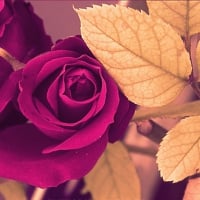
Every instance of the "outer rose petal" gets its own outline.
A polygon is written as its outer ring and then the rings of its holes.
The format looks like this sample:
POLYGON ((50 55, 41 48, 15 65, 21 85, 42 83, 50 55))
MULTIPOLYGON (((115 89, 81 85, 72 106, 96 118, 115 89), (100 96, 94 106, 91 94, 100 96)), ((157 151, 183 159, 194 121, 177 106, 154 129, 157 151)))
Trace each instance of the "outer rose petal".
POLYGON ((4 0, 2 0, 0 3, 0 13, 4 7, 5 3, 4 0))
MULTIPOLYGON (((8 0, 6 4, 5 1, 6 0, 1 0, 0 3, 0 37, 2 37, 4 33, 6 26, 12 21, 13 17, 13 9, 12 11, 11 6, 6 5, 8 4, 8 0)), ((9 0, 9 4, 11 3, 9 0)))
POLYGON ((62 143, 55 146, 53 146, 44 150, 45 153, 54 152, 54 151, 81 148, 91 144, 96 141, 104 134, 106 133, 109 128, 109 127, 114 121, 114 117, 119 104, 119 96, 117 86, 111 78, 105 72, 104 77, 107 82, 107 88, 106 101, 104 106, 99 114, 93 119, 88 121, 88 124, 87 124, 79 130, 71 137, 66 140, 62 143))
POLYGON ((57 185, 67 180, 81 177, 90 171, 104 150, 108 141, 113 142, 123 137, 126 128, 134 112, 135 107, 120 91, 113 79, 107 73, 101 64, 96 60, 80 37, 71 37, 67 39, 59 42, 53 47, 52 51, 41 55, 28 62, 23 71, 23 75, 21 83, 21 92, 18 99, 19 105, 22 112, 34 125, 29 124, 12 128, 5 129, 2 135, 0 133, 0 158, 3 157, 3 163, 0 163, 0 176, 3 175, 9 178, 13 178, 42 187, 48 187, 57 185), (91 70, 95 74, 94 83, 97 84, 97 94, 91 116, 84 114, 82 115, 88 117, 84 123, 78 123, 83 117, 77 118, 71 106, 76 108, 74 102, 80 105, 86 100, 79 101, 75 98, 66 98, 76 94, 71 92, 72 88, 76 91, 79 86, 80 82, 76 83, 77 78, 87 77, 88 74, 79 75, 80 71, 81 65, 84 69, 91 70), (11 166, 16 166, 13 171, 12 167, 7 168, 7 162, 11 159, 11 166), (15 141, 16 138, 23 138, 19 141, 15 141), (71 121, 68 115, 74 117, 71 121), (14 132, 17 132, 16 136, 12 136, 14 132))
POLYGON ((73 36, 63 40, 58 41, 55 46, 52 47, 52 50, 68 50, 76 52, 80 54, 80 55, 84 55, 85 54, 89 56, 94 58, 93 54, 91 52, 84 42, 80 35, 76 35, 78 36, 73 36))
POLYGON ((10 66, 6 63, 0 61, 3 65, 0 65, 0 69, 3 71, 0 71, 0 120, 0 129, 15 124, 23 123, 27 120, 24 117, 18 109, 18 105, 16 105, 16 101, 17 97, 16 97, 19 91, 18 87, 18 83, 21 78, 22 70, 19 70, 15 72, 12 72, 12 70, 10 66))
POLYGON ((21 61, 26 62, 26 61, 42 52, 49 50, 52 44, 50 37, 45 33, 43 26, 42 20, 38 16, 34 14, 30 3, 26 3, 22 0, 18 0, 13 3, 8 3, 7 7, 12 7, 13 12, 12 19, 6 27, 3 34, 0 38, 0 43, 1 47, 5 49, 12 55, 21 61))
MULTIPOLYGON (((59 63, 65 61, 65 55, 78 56, 75 52, 64 50, 59 50, 46 53, 41 55, 30 61, 26 66, 23 72, 24 79, 21 83, 22 87, 22 91, 19 97, 19 102, 20 108, 24 115, 28 118, 39 128, 46 134, 50 136, 55 138, 68 137, 72 132, 70 124, 63 124, 63 126, 57 126, 56 123, 51 123, 43 118, 41 114, 38 112, 34 102, 32 94, 34 90, 44 77, 44 74, 47 74, 47 78, 55 69, 55 67, 49 66, 49 63, 59 63)), ((82 147, 90 144, 97 140, 103 135, 108 128, 114 121, 115 113, 118 107, 119 102, 119 98, 118 89, 116 84, 113 80, 102 68, 103 75, 102 79, 107 82, 101 85, 106 85, 107 89, 104 87, 102 87, 103 90, 100 95, 106 96, 106 104, 101 111, 100 115, 91 121, 88 121, 88 125, 85 126, 76 132, 76 128, 74 131, 74 135, 68 140, 66 140, 62 146, 63 149, 82 147), (97 126, 101 128, 96 129, 97 126), (87 134, 87 137, 84 136, 87 134)), ((95 60, 88 57, 81 56, 82 60, 86 60, 90 63, 94 62, 98 66, 101 64, 95 60)), ((37 104, 37 108, 44 113, 45 106, 37 104)), ((53 119, 53 116, 50 116, 47 111, 45 115, 53 119)), ((79 58, 72 58, 68 57, 69 61, 72 59, 76 60, 79 58)), ((62 66, 63 63, 55 65, 62 66)), ((99 105, 98 104, 96 110, 98 110, 99 105)), ((99 104, 103 104, 100 101, 99 104)), ((54 120, 55 122, 58 120, 54 120)))
POLYGON ((115 123, 111 125, 110 129, 109 130, 109 142, 114 142, 118 140, 123 139, 124 136, 127 128, 130 121, 133 116, 136 106, 136 105, 128 101, 127 97, 125 97, 121 92, 120 94, 120 101, 117 112, 115 116, 115 123))
MULTIPOLYGON (((61 50, 59 51, 53 52, 49 52, 41 55, 33 59, 29 62, 27 64, 23 71, 24 77, 24 81, 21 82, 21 92, 19 95, 18 101, 19 103, 20 109, 24 115, 28 118, 32 119, 33 118, 35 123, 39 124, 43 128, 45 128, 49 126, 49 129, 53 130, 56 132, 58 128, 53 124, 47 123, 41 116, 36 109, 35 105, 34 104, 32 94, 34 90, 37 85, 35 82, 38 74, 45 63, 48 63, 49 60, 53 60, 55 58, 64 57, 70 53, 69 51, 61 50), (32 80, 31 77, 35 77, 32 80)), ((60 132, 65 132, 65 128, 60 128, 60 132)), ((74 52, 70 52, 72 53, 76 55, 74 52)))
MULTIPOLYGON (((59 127, 53 123, 49 123, 49 121, 45 120, 42 116, 38 111, 35 104, 33 94, 34 90, 42 80, 44 74, 48 74, 47 76, 51 73, 55 71, 55 66, 53 67, 47 67, 50 70, 46 70, 45 66, 48 66, 50 62, 55 64, 55 62, 54 61, 58 62, 62 61, 66 59, 65 56, 74 56, 72 57, 68 57, 68 60, 72 60, 77 60, 76 56, 78 56, 76 52, 73 52, 65 50, 56 50, 58 51, 49 52, 41 55, 33 59, 29 62, 27 64, 23 71, 23 79, 21 82, 21 92, 19 95, 18 101, 19 103, 20 109, 24 115, 32 121, 40 128, 45 131, 45 133, 55 138, 59 138, 63 135, 65 138, 68 137, 66 130, 67 130, 64 126, 64 128, 60 126, 59 127)), ((45 106, 40 105, 40 109, 41 107, 44 113, 45 106)), ((50 116, 50 112, 47 110, 46 114, 47 114, 47 112, 51 119, 54 115, 50 116)), ((61 63, 62 67, 63 63, 61 63)), ((39 106, 38 103, 37 106, 39 106)))
POLYGON ((41 187, 52 187, 56 186, 65 181, 71 179, 77 179, 83 176, 90 171, 104 150, 108 139, 106 134, 101 138, 93 144, 81 149, 77 149, 72 151, 60 151, 48 154, 41 154, 42 150, 52 143, 54 141, 43 135, 40 131, 30 124, 26 124, 8 128, 2 131, 0 135, 0 176, 8 178, 14 178, 14 179, 41 187))
MULTIPOLYGON (((42 21, 33 11, 31 5, 23 0, 0 0, 0 47, 6 50, 17 59, 25 62, 31 58, 42 52, 50 49, 52 42, 49 36, 45 33, 42 21)), ((0 121, 0 128, 7 126, 9 124, 17 123, 22 120, 24 122, 24 117, 19 114, 18 110, 18 106, 16 101, 16 97, 18 90, 18 84, 19 78, 16 77, 16 73, 12 73, 13 71, 11 66, 0 57, 0 121), (18 117, 15 120, 14 116, 18 117)))
POLYGON ((8 78, 4 83, 0 89, 0 114, 7 105, 14 97, 16 94, 18 90, 18 81, 20 80, 21 76, 22 70, 19 70, 15 72, 12 72, 8 78))
POLYGON ((4 82, 6 81, 9 76, 13 71, 13 70, 10 64, 6 63, 8 62, 6 61, 2 58, 0 56, 0 88, 2 87, 4 82))

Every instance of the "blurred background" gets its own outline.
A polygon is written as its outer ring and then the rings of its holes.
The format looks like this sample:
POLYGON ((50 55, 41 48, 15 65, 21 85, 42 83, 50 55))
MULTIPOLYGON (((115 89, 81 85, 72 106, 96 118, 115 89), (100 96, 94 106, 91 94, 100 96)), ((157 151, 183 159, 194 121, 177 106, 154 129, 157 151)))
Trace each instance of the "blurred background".
POLYGON ((75 1, 65 0, 27 0, 27 2, 31 2, 34 8, 35 13, 37 13, 44 21, 45 26, 47 33, 49 33, 52 37, 54 42, 58 39, 64 38, 68 36, 73 35, 80 34, 80 24, 78 16, 76 13, 73 9, 73 7, 78 8, 84 8, 88 6, 90 6, 94 4, 98 4, 101 5, 102 3, 111 4, 115 4, 119 2, 117 0, 113 1, 113 0, 102 1, 98 0, 92 1, 78 0, 80 1, 74 0, 75 1))
POLYGON ((58 39, 63 38, 67 36, 79 34, 80 32, 80 23, 78 17, 78 16, 73 9, 73 7, 76 8, 84 8, 88 6, 93 6, 91 5, 96 4, 101 5, 102 3, 111 4, 115 4, 119 3, 123 5, 128 5, 135 8, 140 9, 147 11, 146 4, 144 0, 128 0, 130 1, 124 0, 121 1, 117 0, 89 0, 91 1, 85 0, 31 0, 26 0, 27 2, 31 2, 34 8, 35 13, 36 13, 43 19, 47 33, 49 33, 52 37, 55 42, 58 39))

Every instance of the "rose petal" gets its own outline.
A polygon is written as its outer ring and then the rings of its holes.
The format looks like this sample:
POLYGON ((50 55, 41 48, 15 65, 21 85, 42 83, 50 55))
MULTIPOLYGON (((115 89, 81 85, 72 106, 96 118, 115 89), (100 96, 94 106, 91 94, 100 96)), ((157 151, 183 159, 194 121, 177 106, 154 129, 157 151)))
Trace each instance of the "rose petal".
MULTIPOLYGON (((76 62, 77 59, 68 57, 70 58, 62 57, 64 58, 60 58, 54 59, 46 63, 42 68, 40 72, 39 72, 35 81, 37 84, 37 89, 36 87, 37 94, 35 94, 37 98, 41 100, 45 106, 46 104, 47 108, 49 104, 53 112, 57 115, 58 115, 58 89, 60 86, 59 81, 60 83, 60 76, 64 74, 65 70, 65 64, 69 62, 70 63, 76 62)), ((71 56, 76 56, 76 53, 70 52, 68 53, 71 53, 71 56)))
POLYGON ((64 65, 63 68, 52 83, 50 85, 47 91, 46 96, 48 103, 55 114, 57 117, 58 115, 58 95, 61 79, 61 77, 60 76, 64 74, 65 70, 65 69, 64 65))
POLYGON ((41 128, 45 128, 44 129, 48 127, 48 130, 52 130, 50 132, 54 134, 54 138, 58 134, 63 134, 67 131, 64 128, 56 126, 56 125, 45 120, 38 111, 35 106, 34 98, 32 97, 32 93, 37 85, 35 81, 35 76, 36 78, 38 74, 41 69, 45 64, 47 62, 55 58, 61 57, 65 57, 66 53, 66 51, 59 50, 54 52, 49 52, 36 57, 29 62, 28 62, 23 71, 23 77, 20 85, 21 93, 20 93, 18 98, 19 106, 21 111, 25 116, 36 124, 41 128))
MULTIPOLYGON (((23 79, 25 79, 24 81, 26 81, 24 85, 23 86, 23 80, 21 84, 23 87, 21 88, 27 88, 31 87, 31 89, 32 91, 35 85, 35 79, 33 79, 33 77, 37 77, 38 74, 47 62, 52 61, 50 60, 61 58, 69 55, 70 53, 69 51, 63 50, 59 50, 57 51, 44 53, 32 59, 28 62, 24 68, 23 73, 23 79), (27 87, 27 83, 29 84, 27 87)), ((72 51, 71 54, 72 52, 74 56, 74 54, 72 51)), ((53 69, 52 69, 53 71, 55 70, 53 69)))
MULTIPOLYGON (((38 87, 37 90, 37 98, 35 98, 35 104, 37 107, 39 112, 44 116, 49 116, 48 121, 55 124, 59 126, 63 126, 67 129, 75 126, 83 122, 84 120, 78 121, 80 122, 70 123, 71 119, 68 121, 67 119, 72 117, 72 115, 76 115, 76 111, 77 111, 77 115, 81 116, 81 113, 85 115, 88 111, 89 109, 94 114, 96 109, 96 105, 95 100, 99 97, 99 93, 92 98, 86 101, 79 102, 72 99, 63 94, 64 88, 62 91, 62 88, 59 83, 59 81, 61 77, 58 76, 48 89, 46 93, 45 89, 45 85, 41 85, 41 89, 40 91, 38 87), (58 112, 58 108, 57 107, 61 108, 59 110, 63 110, 63 113, 66 113, 65 119, 62 120, 60 114, 62 113, 58 112), (51 107, 49 109, 45 99, 46 97, 47 95, 47 100, 51 107), (42 102, 38 101, 38 99, 44 99, 42 102), (57 94, 61 89, 61 94, 57 94), (54 116, 53 112, 56 112, 56 116, 54 116), (93 105, 94 109, 91 108, 93 105), (62 102, 62 105, 59 104, 62 102), (63 100, 64 102, 61 101, 63 100)), ((45 84, 47 81, 46 79, 45 84)))
POLYGON ((5 3, 4 1, 6 0, 2 0, 0 3, 0 13, 4 7, 5 3))
MULTIPOLYGON (((57 70, 59 69, 62 70, 64 65, 72 63, 77 62, 78 54, 74 52, 67 51, 63 51, 64 54, 65 52, 65 55, 54 57, 56 58, 52 58, 46 61, 46 63, 43 63, 43 65, 37 75, 36 81, 37 85, 38 85, 57 70), (71 56, 73 57, 70 57, 71 56)), ((30 70, 32 71, 31 67, 30 70)), ((39 64, 41 65, 40 62, 39 64)), ((52 52, 51 53, 52 55, 52 52)), ((46 57, 46 54, 45 55, 46 57)), ((25 73, 26 75, 26 72, 25 73)))
POLYGON ((13 72, 11 65, 7 63, 4 59, 0 57, 0 88, 1 88, 3 84, 9 76, 11 73, 12 72, 13 72))
MULTIPOLYGON (((89 120, 91 117, 95 115, 101 110, 105 103, 106 91, 107 93, 106 84, 104 78, 102 75, 101 68, 89 64, 82 61, 76 61, 78 62, 70 66, 75 68, 77 66, 83 66, 89 70, 93 71, 93 73, 96 73, 99 77, 99 79, 97 79, 95 84, 96 86, 95 90, 97 91, 101 84, 101 91, 88 100, 81 101, 77 101, 70 98, 66 95, 65 96, 65 91, 64 87, 60 87, 60 94, 59 92, 60 99, 59 103, 61 116, 66 119, 66 122, 72 122, 65 125, 67 125, 71 127, 76 126, 84 122, 89 120), (94 101, 98 98, 98 101, 94 101)), ((89 79, 94 82, 94 80, 92 80, 92 77, 88 76, 89 79)), ((74 74, 75 72, 79 73, 75 70, 74 74)), ((68 74, 71 75, 71 73, 68 74)))
MULTIPOLYGON (((64 124, 63 123, 64 127, 58 126, 55 124, 60 124, 60 122, 54 118, 52 121, 50 118, 52 114, 46 108, 42 108, 42 104, 37 101, 33 102, 32 93, 37 86, 44 80, 46 76, 50 75, 57 66, 62 66, 64 63, 69 62, 76 64, 82 65, 86 67, 91 68, 92 66, 93 71, 99 71, 99 66, 93 65, 89 63, 93 63, 91 62, 100 64, 91 58, 87 58, 87 56, 82 56, 79 58, 90 62, 86 63, 83 61, 77 61, 77 58, 66 58, 65 55, 70 53, 76 56, 73 52, 57 50, 51 53, 46 53, 31 60, 25 67, 23 73, 23 78, 21 82, 21 92, 18 99, 20 108, 23 114, 30 120, 40 128, 46 134, 52 137, 59 139, 65 139, 69 136, 68 133, 73 131, 67 129, 67 126, 71 127, 77 124, 64 124), (41 112, 39 114, 38 110, 45 110, 47 118, 43 118, 41 112), (35 104, 41 108, 36 109, 35 104), (35 80, 34 77, 38 77, 35 80), (73 62, 76 60, 76 63, 73 62), (48 123, 51 121, 52 123, 48 123)), ((102 90, 100 93, 99 99, 96 105, 91 110, 90 115, 97 113, 101 110, 104 105, 106 94, 106 86, 105 81, 102 81, 102 90)), ((87 116, 82 120, 84 121, 89 118, 87 116)), ((44 107, 48 105, 44 102, 43 102, 44 107)), ((42 91, 40 96, 45 95, 42 91)), ((103 80, 103 77, 100 78, 103 80)))
POLYGON ((73 36, 66 38, 68 39, 60 40, 60 41, 56 43, 56 45, 52 47, 53 52, 55 50, 63 50, 63 49, 77 52, 78 53, 81 55, 84 55, 85 54, 89 56, 94 58, 94 56, 86 45, 84 41, 82 40, 80 35, 76 35, 78 36, 73 36))
POLYGON ((0 89, 0 113, 2 112, 7 105, 13 98, 16 94, 18 90, 18 83, 21 78, 22 70, 18 70, 18 71, 11 73, 7 80, 5 81, 3 85, 0 89))
POLYGON ((24 118, 24 116, 19 112, 21 111, 16 110, 16 108, 13 104, 13 102, 9 102, 5 108, 0 114, 0 129, 5 128, 12 125, 21 124, 26 122, 26 118, 24 118))
POLYGON ((84 147, 93 143, 93 142, 98 140, 107 131, 109 127, 114 121, 115 114, 119 104, 119 95, 117 86, 110 76, 105 72, 103 74, 104 77, 107 82, 106 85, 107 86, 106 101, 104 106, 99 115, 96 115, 92 121, 88 121, 88 124, 83 127, 79 130, 72 136, 62 143, 60 143, 51 147, 46 148, 43 152, 46 153, 53 152, 59 150, 73 149, 80 148, 84 147))
POLYGON ((109 131, 109 142, 115 142, 115 141, 123 139, 124 135, 125 137, 126 130, 130 121, 133 116, 136 106, 136 105, 128 101, 128 100, 121 92, 120 95, 120 101, 117 112, 115 116, 115 123, 112 124, 109 131))
POLYGON ((26 62, 31 58, 37 55, 42 52, 49 50, 52 44, 52 42, 49 36, 45 33, 42 20, 34 13, 31 4, 20 0, 20 1, 9 2, 6 8, 8 9, 11 5, 12 7, 13 14, 12 16, 12 20, 6 28, 4 32, 3 37, 0 41, 1 45, 1 47, 5 48, 9 53, 14 56, 21 61, 26 62))
POLYGON ((58 95, 60 96, 59 105, 59 116, 61 121, 65 121, 65 127, 72 127, 76 128, 76 126, 80 125, 84 122, 88 120, 93 116, 95 115, 97 107, 97 103, 98 103, 97 99, 99 98, 99 94, 96 95, 88 101, 81 102, 75 101, 65 95, 58 95))
POLYGON ((45 136, 32 125, 31 124, 27 124, 13 127, 6 129, 0 133, 0 156, 1 160, 0 165, 0 176, 2 177, 15 179, 33 185, 40 187, 54 187, 67 180, 73 179, 77 179, 83 176, 91 170, 97 160, 104 150, 106 146, 107 140, 107 134, 106 134, 96 142, 91 145, 84 148, 71 151, 62 151, 56 152, 49 154, 41 154, 42 149, 46 147, 53 142, 45 136))
POLYGON ((91 72, 93 71, 86 68, 85 67, 85 66, 74 65, 74 67, 71 66, 66 69, 70 69, 70 71, 66 70, 66 72, 63 81, 65 88, 65 89, 64 93, 74 99, 78 101, 83 101, 92 97, 101 89, 97 87, 101 85, 101 80, 93 73, 91 72), (73 88, 74 85, 76 85, 76 88, 73 88))
POLYGON ((0 13, 0 41, 1 47, 5 49, 12 55, 21 61, 26 62, 31 58, 37 55, 42 52, 49 50, 52 44, 50 37, 45 33, 43 26, 42 20, 34 13, 32 8, 30 4, 23 1, 15 1, 7 0, 0 3, 5 2, 3 9, 0 13))
POLYGON ((0 1, 0 36, 1 38, 4 34, 5 29, 7 24, 8 24, 12 21, 13 17, 13 11, 10 5, 6 4, 6 7, 5 4, 5 0, 1 0, 3 1, 0 1))

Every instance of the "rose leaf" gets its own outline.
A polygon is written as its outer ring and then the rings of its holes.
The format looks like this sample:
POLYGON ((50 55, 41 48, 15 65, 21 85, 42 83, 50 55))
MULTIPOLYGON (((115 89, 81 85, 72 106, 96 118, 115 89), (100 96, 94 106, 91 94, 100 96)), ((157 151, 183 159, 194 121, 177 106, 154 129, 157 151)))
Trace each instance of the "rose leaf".
POLYGON ((197 116, 200 115, 200 102, 198 99, 197 101, 189 102, 182 104, 171 105, 167 105, 160 107, 149 108, 145 109, 146 108, 138 109, 136 110, 132 119, 136 121, 147 120, 151 118, 159 117, 176 118, 193 116, 197 116))
POLYGON ((198 66, 200 67, 200 42, 198 42, 196 51, 197 53, 196 52, 198 66))
POLYGON ((189 176, 193 175, 200 170, 200 152, 199 148, 200 144, 200 116, 195 116, 193 117, 189 117, 184 119, 168 132, 161 143, 157 156, 158 167, 160 171, 161 175, 165 181, 171 181, 176 182, 180 181, 189 176))
POLYGON ((191 65, 189 55, 185 49, 183 41, 173 28, 164 22, 146 14, 146 13, 137 11, 133 9, 117 5, 116 6, 108 5, 104 5, 100 6, 93 6, 93 8, 81 9, 76 10, 80 18, 81 24, 81 32, 83 38, 91 50, 117 82, 122 90, 129 99, 130 100, 142 106, 152 107, 165 105, 174 100, 188 83, 188 78, 191 73, 191 65))
POLYGON ((147 1, 148 6, 150 15, 151 15, 155 17, 160 18, 170 25, 181 35, 186 37, 187 38, 193 34, 200 32, 200 20, 199 22, 200 15, 200 11, 199 13, 200 7, 200 2, 197 0, 191 1, 187 0, 177 1, 170 1, 166 0, 162 1, 154 1, 148 0, 150 1, 147 1))
POLYGON ((198 81, 200 81, 200 42, 198 42, 196 50, 196 59, 197 63, 198 77, 198 81))
POLYGON ((0 182, 0 198, 1 200, 1 196, 6 200, 27 200, 25 189, 25 188, 22 183, 17 182, 12 180, 4 179, 4 180, 0 182))
POLYGON ((186 187, 185 193, 183 199, 184 200, 199 200, 200 198, 200 177, 197 178, 189 179, 188 183, 186 187))
POLYGON ((85 176, 86 187, 85 190, 89 190, 93 196, 94 200, 116 199, 137 200, 141 200, 140 193, 140 185, 138 176, 134 167, 133 163, 130 158, 128 152, 123 145, 119 142, 108 145, 106 150, 102 156, 101 156, 96 165, 93 169, 89 174, 85 176))

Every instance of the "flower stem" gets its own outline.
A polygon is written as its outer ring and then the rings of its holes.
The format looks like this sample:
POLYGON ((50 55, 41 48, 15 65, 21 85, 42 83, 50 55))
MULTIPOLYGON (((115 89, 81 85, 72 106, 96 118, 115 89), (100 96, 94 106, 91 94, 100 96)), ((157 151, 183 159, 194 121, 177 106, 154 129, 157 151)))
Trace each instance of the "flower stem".
POLYGON ((1 57, 9 63, 12 67, 14 71, 16 71, 24 67, 24 63, 23 63, 19 61, 15 58, 9 53, 4 49, 2 48, 0 48, 0 57, 1 57))
POLYGON ((38 186, 33 193, 33 194, 30 200, 42 200, 47 190, 47 189, 38 188, 38 186))
POLYGON ((152 118, 161 117, 168 117, 173 118, 182 117, 195 116, 200 115, 200 100, 196 100, 198 101, 195 101, 179 105, 168 105, 160 107, 151 108, 145 109, 137 109, 132 119, 132 121, 138 121, 147 120, 152 118))
POLYGON ((152 148, 144 148, 139 146, 124 144, 128 151, 133 153, 137 153, 150 156, 154 158, 156 157, 156 155, 157 151, 156 151, 152 148))

